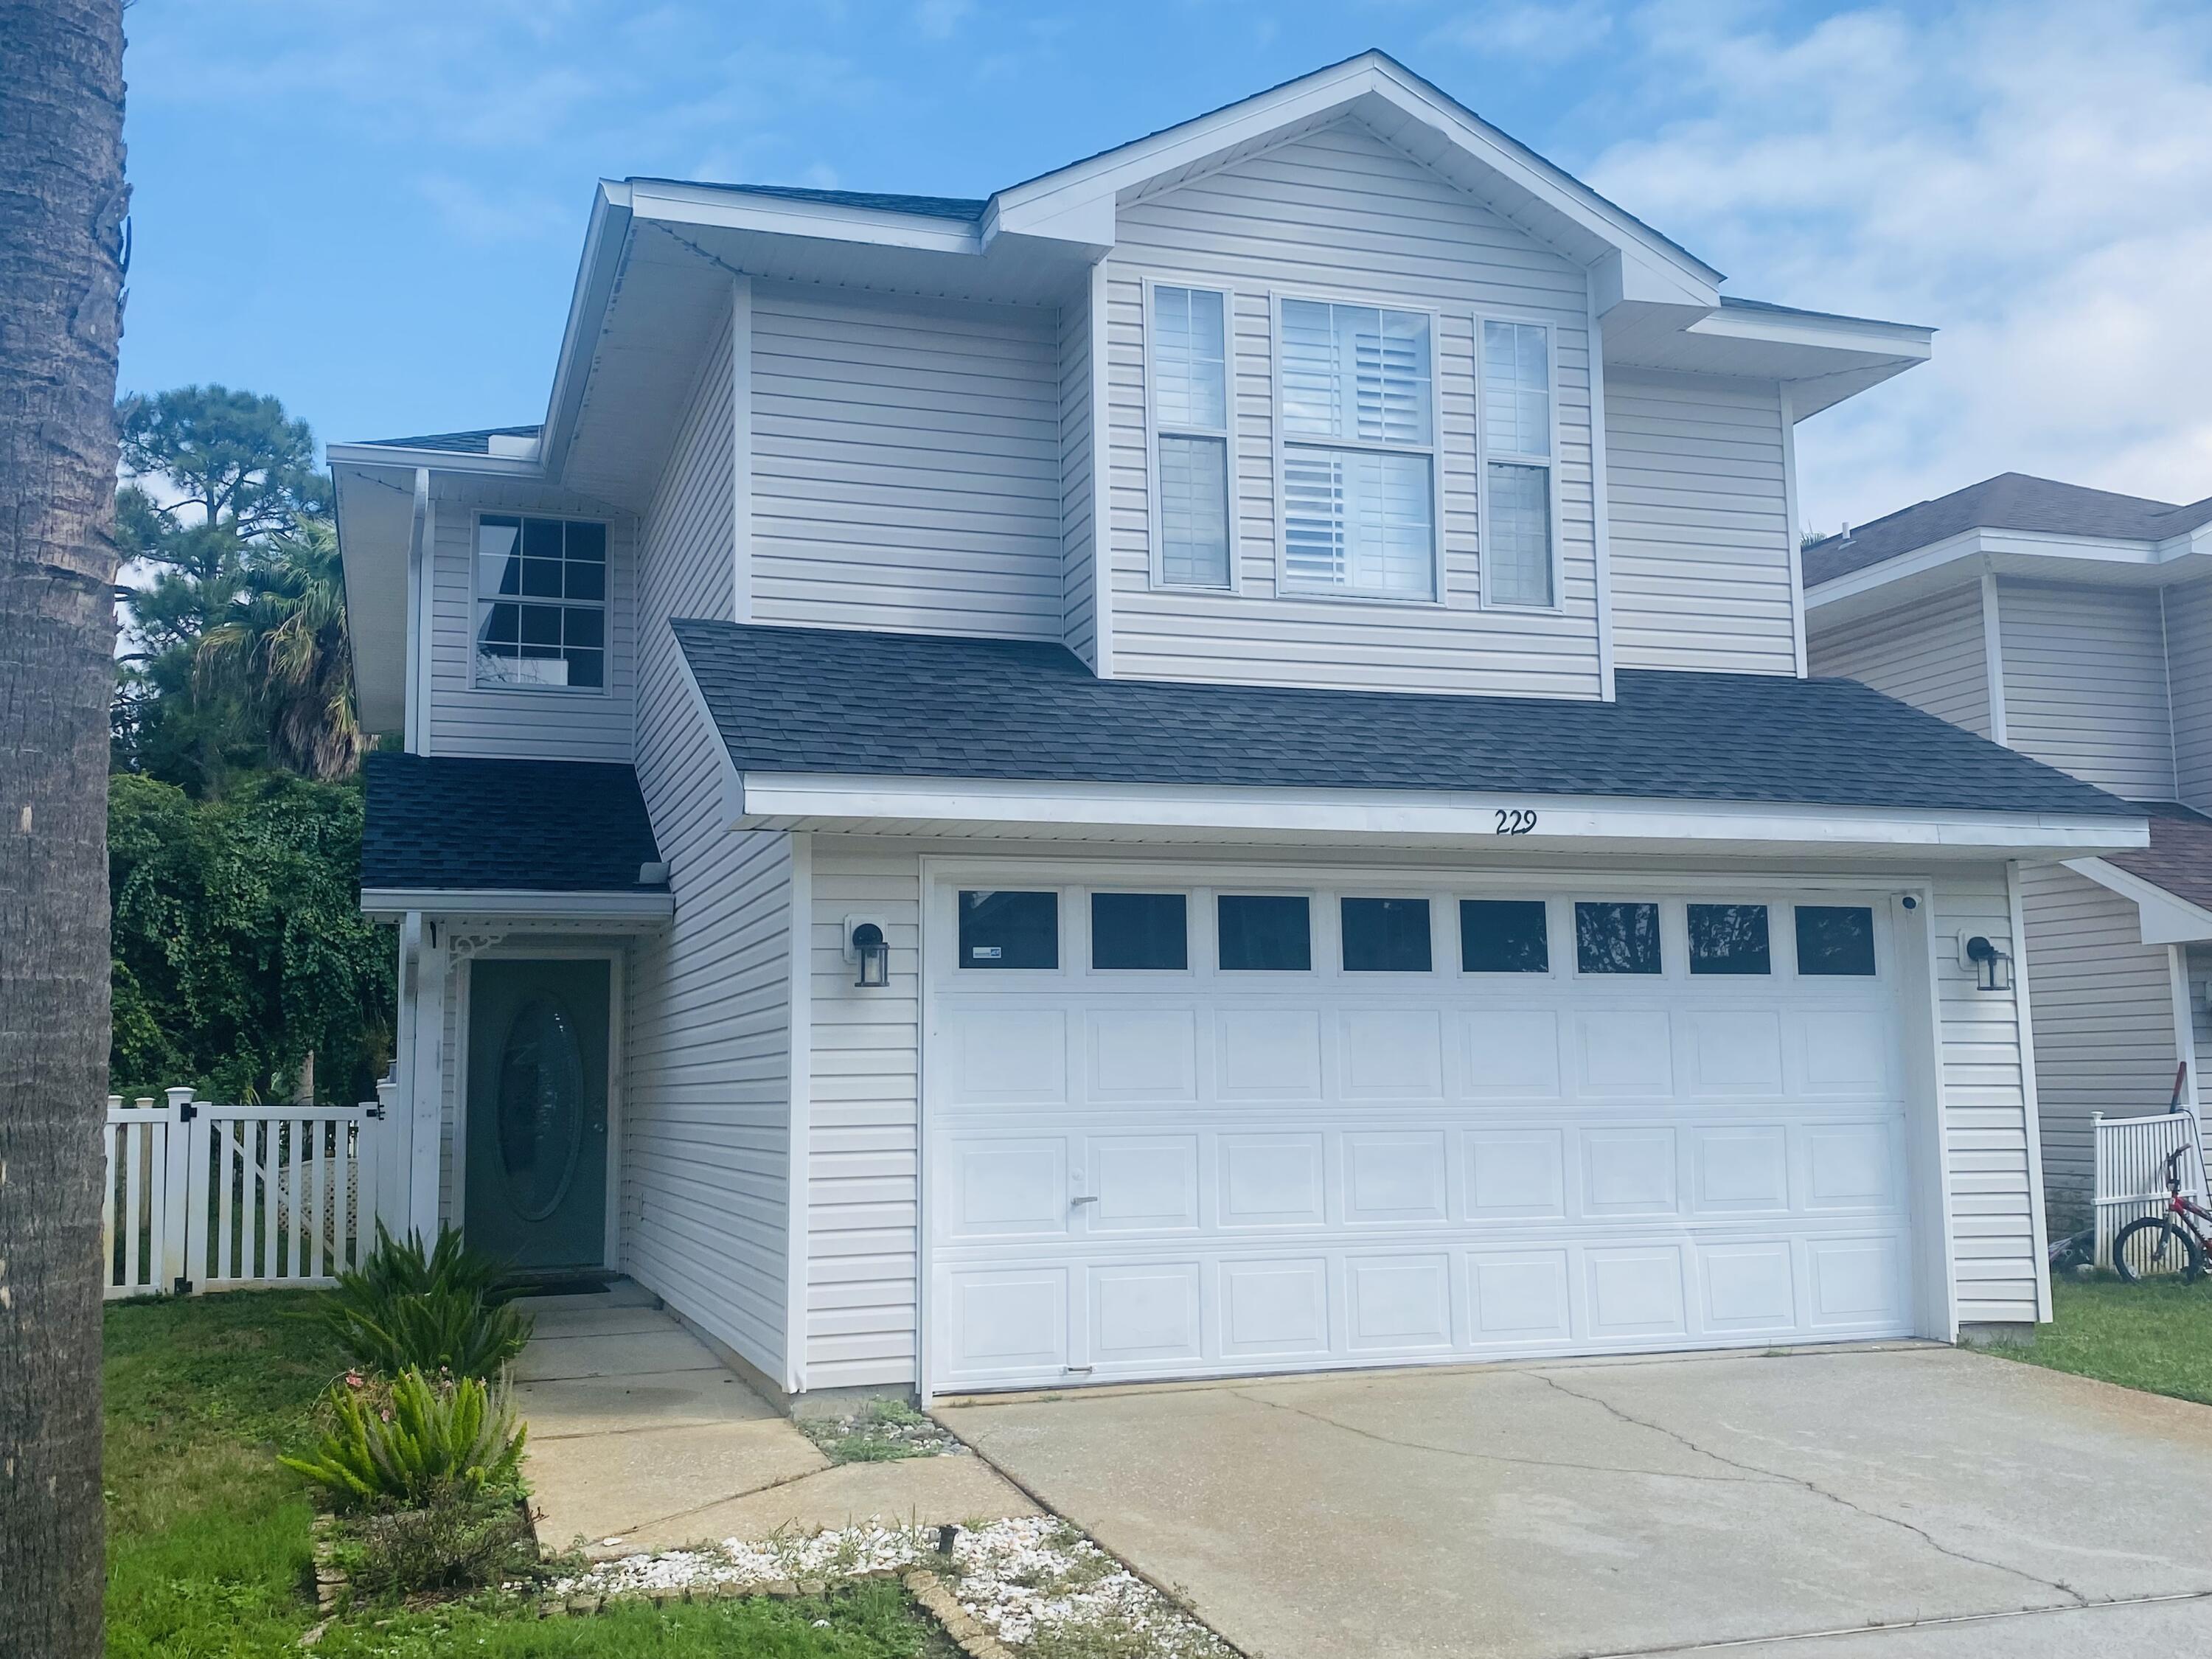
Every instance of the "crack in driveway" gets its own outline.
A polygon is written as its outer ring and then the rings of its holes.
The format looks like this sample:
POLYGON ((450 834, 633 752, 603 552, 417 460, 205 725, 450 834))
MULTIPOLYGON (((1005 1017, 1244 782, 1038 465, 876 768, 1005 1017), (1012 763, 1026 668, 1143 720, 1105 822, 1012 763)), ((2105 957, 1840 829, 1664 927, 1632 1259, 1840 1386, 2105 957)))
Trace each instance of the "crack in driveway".
POLYGON ((2073 1587, 2000 1561, 1981 1557, 1942 1542, 1925 1528, 1905 1519, 1871 1509, 1824 1487, 1808 1478, 1753 1464, 1705 1447, 1668 1425, 1638 1416, 1599 1396, 1574 1389, 1548 1373, 1533 1370, 1525 1373, 1568 1397, 1597 1407, 1622 1423, 1657 1433, 1698 1455, 1769 1481, 1791 1485, 1863 1517, 1891 1525, 1911 1534, 1936 1552, 1951 1559, 2006 1573, 2068 1597, 2069 1606, 2086 1607, 2098 1604, 2073 1587))
POLYGON ((1563 1459, 1521 1456, 1478 1450, 1401 1437, 1350 1424, 1321 1412, 1271 1400, 1237 1389, 1234 1396, 1272 1409, 1291 1413, 1372 1442, 1402 1449, 1480 1462, 1545 1468, 1577 1470, 1602 1474, 1646 1476, 1659 1479, 1729 1484, 1789 1484, 1785 1478, 1757 1474, 1718 1474, 1585 1462, 1563 1459))

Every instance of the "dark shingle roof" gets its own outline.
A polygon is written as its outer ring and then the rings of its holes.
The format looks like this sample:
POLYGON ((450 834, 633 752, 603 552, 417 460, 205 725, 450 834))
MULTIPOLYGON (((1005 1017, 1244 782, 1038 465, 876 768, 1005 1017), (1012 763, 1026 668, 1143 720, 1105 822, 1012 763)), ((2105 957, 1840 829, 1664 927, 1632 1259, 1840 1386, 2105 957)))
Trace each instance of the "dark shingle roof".
POLYGON ((2129 816, 2137 809, 2095 788, 1850 681, 1636 671, 1618 675, 1618 702, 1440 696, 1099 679, 1059 645, 678 620, 672 627, 734 763, 743 770, 1170 784, 1462 790, 1893 808, 2129 816))
POLYGON ((2107 861, 2200 908, 2212 911, 2212 817, 2176 803, 2147 803, 2139 806, 2149 817, 2150 845, 2145 849, 2103 855, 2107 861))
POLYGON ((1802 552, 1804 581, 1812 587, 1970 530, 1982 528, 2141 540, 2159 540, 2212 520, 2212 496, 2185 506, 2085 488, 2019 473, 2004 473, 1939 498, 1922 502, 1808 545, 1802 552))
POLYGON ((746 194, 974 222, 981 218, 988 204, 987 200, 777 185, 721 183, 718 182, 635 177, 626 182, 683 184, 746 194))
POLYGON ((489 454, 490 439, 495 436, 537 437, 542 431, 542 425, 534 424, 359 441, 371 446, 415 448, 466 453, 489 454))
POLYGON ((362 885, 367 890, 488 889, 556 891, 639 891, 639 866, 659 857, 634 770, 628 765, 374 753, 365 759, 367 819, 362 845, 362 885))

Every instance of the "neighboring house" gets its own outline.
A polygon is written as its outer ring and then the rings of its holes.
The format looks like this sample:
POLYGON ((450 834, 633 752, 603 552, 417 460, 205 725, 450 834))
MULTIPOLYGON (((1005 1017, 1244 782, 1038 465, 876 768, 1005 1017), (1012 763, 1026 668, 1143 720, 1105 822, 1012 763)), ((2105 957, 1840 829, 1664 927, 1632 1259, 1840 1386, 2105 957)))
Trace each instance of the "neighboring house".
POLYGON ((2151 823, 2148 848, 2039 865, 2021 872, 2046 1192, 2071 1224, 2092 1195, 2091 1117, 2164 1111, 2185 1062, 2186 1103, 2199 1104, 2197 1053, 2212 1049, 2212 497, 2185 507, 2008 473, 1808 546, 1803 553, 1810 665, 1816 674, 1847 675, 2142 805, 2151 823))
POLYGON ((1716 271, 1385 58, 1371 53, 977 201, 634 179, 599 185, 544 426, 332 447, 363 719, 406 743, 370 760, 363 906, 402 930, 399 1108, 411 1139, 413 1211, 542 1268, 619 1267, 795 1408, 843 1389, 959 1390, 1477 1358, 1801 1342, 2027 1324, 2047 1312, 2029 1042, 2010 989, 1982 989, 1961 939, 2015 950, 2019 862, 2141 848, 2142 815, 2106 793, 1854 684, 1805 678, 1792 499, 1794 422, 1924 359, 1927 330, 1727 300, 1716 271))

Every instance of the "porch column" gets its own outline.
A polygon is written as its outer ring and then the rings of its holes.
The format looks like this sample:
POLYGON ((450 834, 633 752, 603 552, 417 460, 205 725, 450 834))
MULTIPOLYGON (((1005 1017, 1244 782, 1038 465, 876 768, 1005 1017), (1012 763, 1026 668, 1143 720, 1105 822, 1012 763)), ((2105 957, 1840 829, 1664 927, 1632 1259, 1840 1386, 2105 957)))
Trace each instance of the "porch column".
POLYGON ((444 1009, 450 950, 438 922, 410 911, 402 928, 402 993, 411 1036, 401 1075, 407 1125, 407 1228, 427 1240, 434 1237, 440 1222, 439 1188, 443 1100, 444 1009))

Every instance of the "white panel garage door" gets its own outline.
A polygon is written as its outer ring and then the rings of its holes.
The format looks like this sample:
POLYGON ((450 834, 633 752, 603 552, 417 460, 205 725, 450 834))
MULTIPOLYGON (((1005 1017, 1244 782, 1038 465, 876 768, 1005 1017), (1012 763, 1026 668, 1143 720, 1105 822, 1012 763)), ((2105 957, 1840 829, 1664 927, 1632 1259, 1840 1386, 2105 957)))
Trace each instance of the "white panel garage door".
POLYGON ((1904 1099, 1886 896, 1863 892, 1669 891, 1665 885, 1429 886, 1045 883, 1012 872, 949 883, 933 894, 925 1071, 928 1370, 938 1390, 1301 1370, 1422 1360, 1670 1349, 1899 1334, 1911 1328, 1904 1099))

